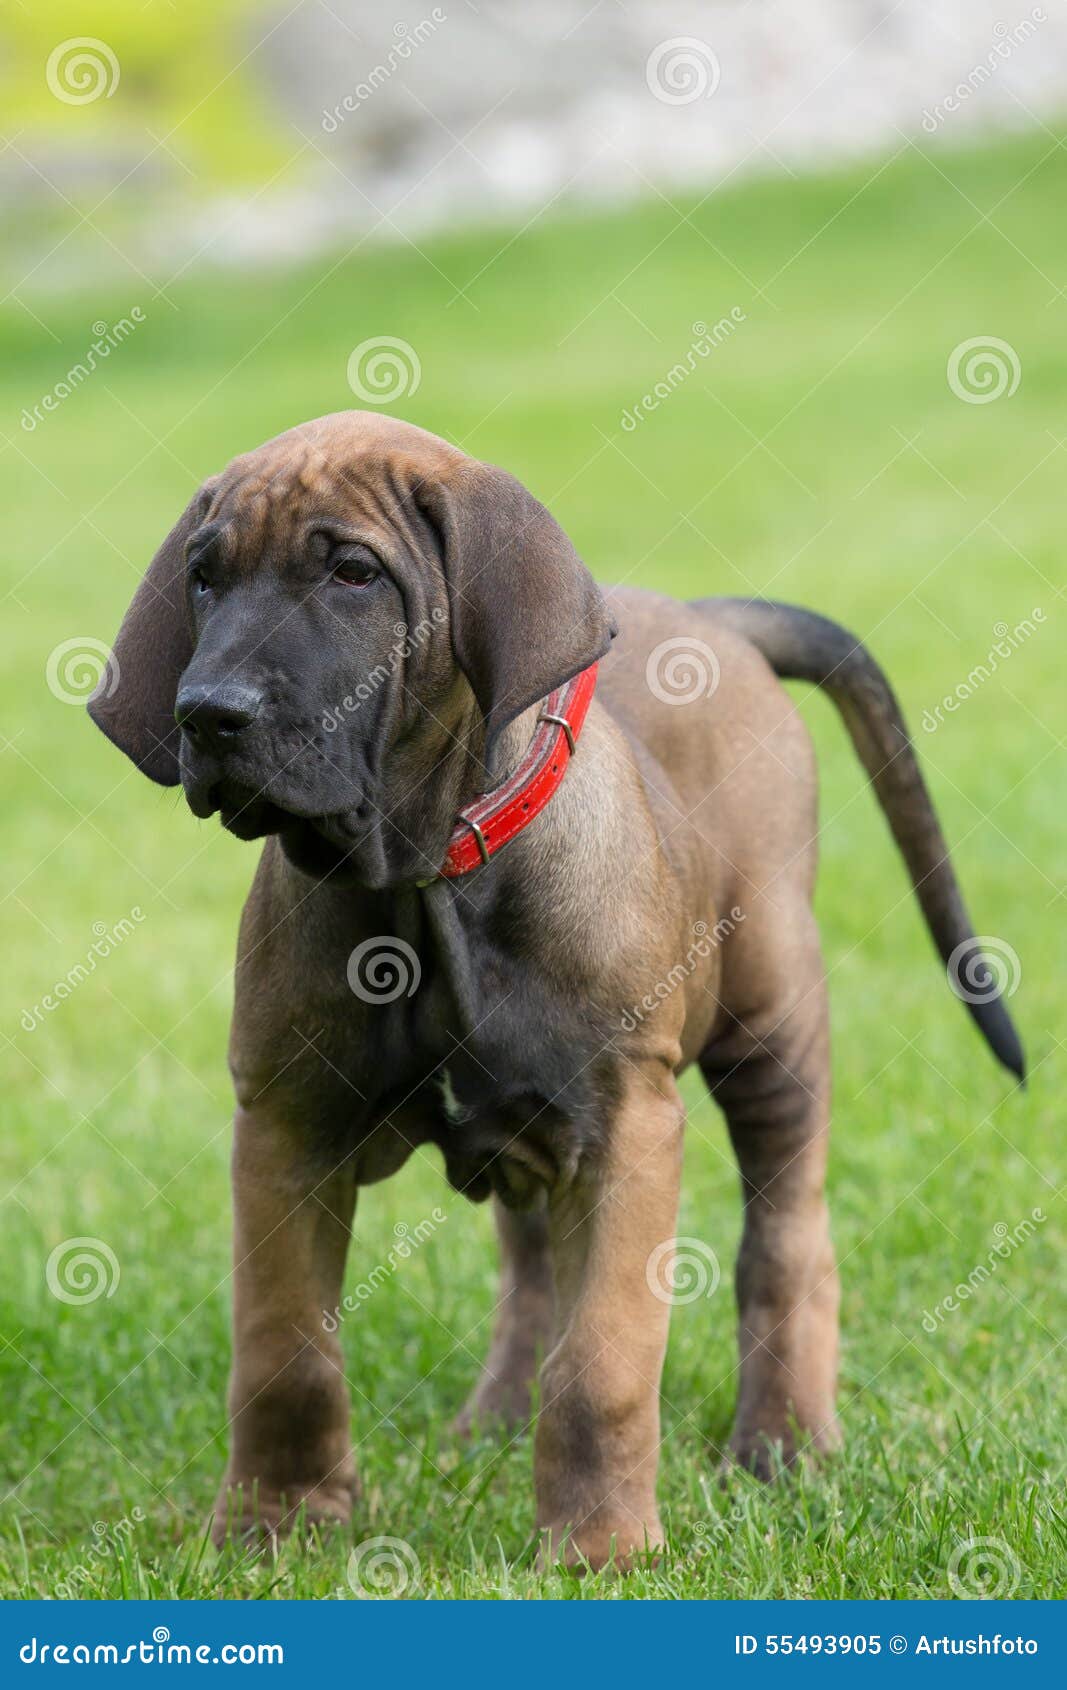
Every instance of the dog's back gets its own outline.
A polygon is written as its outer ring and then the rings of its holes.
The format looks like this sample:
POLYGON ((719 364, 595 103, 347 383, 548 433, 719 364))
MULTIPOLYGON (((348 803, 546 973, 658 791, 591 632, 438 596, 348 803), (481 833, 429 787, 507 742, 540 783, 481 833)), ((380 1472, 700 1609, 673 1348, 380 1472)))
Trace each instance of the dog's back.
POLYGON ((649 775, 651 801, 667 836, 697 832, 720 860, 712 891, 719 908, 743 890, 729 867, 743 858, 749 885, 788 876, 810 886, 815 867, 816 801, 814 760, 809 736, 780 679, 801 679, 825 689, 840 711, 903 857, 932 937, 953 982, 998 1059, 1021 1079, 1025 1071, 1022 1046, 981 952, 903 716, 889 682, 862 642, 839 624, 799 607, 759 600, 709 598, 687 603, 624 587, 610 594, 621 632, 603 666, 603 694, 611 709, 663 770, 649 775), (704 713, 699 735, 692 731, 696 711, 704 713))

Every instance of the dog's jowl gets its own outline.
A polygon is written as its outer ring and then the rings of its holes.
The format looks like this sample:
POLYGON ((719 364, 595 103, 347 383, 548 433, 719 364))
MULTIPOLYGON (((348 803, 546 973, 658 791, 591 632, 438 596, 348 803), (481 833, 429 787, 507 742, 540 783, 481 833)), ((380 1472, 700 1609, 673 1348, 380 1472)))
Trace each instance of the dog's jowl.
MULTIPOLYGON (((396 1171, 418 1144, 439 1145, 451 1184, 495 1209, 503 1277, 488 1361, 458 1425, 523 1422, 540 1361, 540 1408, 534 1446, 536 1505, 546 1556, 595 1567, 657 1546, 658 1389, 667 1336, 683 1127, 676 1076, 696 1062, 723 1110, 740 1171, 745 1221, 736 1278, 741 1365, 731 1458, 767 1477, 803 1453, 834 1449, 838 1288, 824 1190, 829 1108, 827 1004, 812 905, 817 791, 810 740, 778 676, 816 681, 835 698, 889 820, 941 956, 968 979, 984 967, 895 699, 871 656, 835 623, 785 606, 725 599, 684 604, 636 590, 601 592, 555 521, 514 479, 415 427, 369 413, 344 413, 299 427, 234 462, 197 493, 154 559, 117 636, 112 688, 89 706, 96 724, 156 782, 182 786, 193 812, 265 843, 241 927, 230 1059, 236 1092, 232 1445, 216 1517, 216 1535, 349 1517, 358 1489, 336 1321, 357 1189, 396 1171)), ((986 991, 969 1007, 998 1058, 1020 1074, 1023 1055, 1002 1002, 986 991)))

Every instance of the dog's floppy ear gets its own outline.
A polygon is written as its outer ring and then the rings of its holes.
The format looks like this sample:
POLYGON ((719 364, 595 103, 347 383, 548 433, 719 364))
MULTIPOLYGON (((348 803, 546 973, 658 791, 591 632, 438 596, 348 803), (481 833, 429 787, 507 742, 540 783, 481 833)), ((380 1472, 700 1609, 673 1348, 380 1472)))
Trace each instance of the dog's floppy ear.
POLYGON ((198 492, 155 555, 130 604, 115 640, 112 659, 100 685, 87 706, 92 720, 148 777, 162 785, 175 786, 180 778, 178 757, 179 731, 173 718, 178 683, 193 654, 193 636, 188 614, 185 549, 188 538, 201 521, 207 498, 207 488, 198 492))
POLYGON ((501 730, 526 709, 605 654, 617 630, 598 587, 559 524, 516 478, 495 467, 471 461, 437 481, 424 483, 417 495, 437 528, 443 551, 455 655, 471 686, 486 723, 486 762, 491 765, 494 745, 501 730))

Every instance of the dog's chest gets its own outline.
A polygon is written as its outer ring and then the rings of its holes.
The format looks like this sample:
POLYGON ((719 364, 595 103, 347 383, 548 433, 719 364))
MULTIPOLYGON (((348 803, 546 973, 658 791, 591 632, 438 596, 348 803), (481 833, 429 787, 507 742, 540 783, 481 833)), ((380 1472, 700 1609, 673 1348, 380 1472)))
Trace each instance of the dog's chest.
POLYGON ((436 891, 436 920, 430 920, 434 898, 398 900, 359 912, 358 924, 340 903, 310 938, 303 979, 325 984, 313 1000, 274 1009, 242 1044, 249 1059, 246 1086, 258 1091, 273 1070, 298 1115, 327 1137, 330 1149, 352 1157, 358 1182, 372 1183, 394 1172, 418 1144, 439 1146, 451 1184, 476 1200, 494 1191, 515 1204, 566 1177, 610 1113, 612 1027, 530 943, 529 935, 474 907, 475 888, 460 898, 443 887, 436 891), (294 1051, 289 1023, 303 1033, 301 1051, 294 1051))
POLYGON ((364 1049, 374 1053, 376 1073, 390 1075, 392 1083, 372 1101, 362 1131, 359 1178, 368 1182, 392 1171, 415 1144, 432 1143, 441 1150, 449 1183, 476 1202, 494 1192, 511 1206, 524 1206, 542 1190, 568 1178, 603 1118, 603 1079, 592 1029, 577 1022, 569 1028, 508 1015, 505 1001, 478 1026, 465 1026, 448 1012, 447 1003, 430 992, 423 1003, 408 1003, 407 1013, 380 1024, 364 1049))
POLYGON ((495 1106, 463 1101, 456 1090, 450 1068, 444 1067, 435 1081, 438 1106, 433 1118, 431 1140, 441 1150, 449 1183, 476 1202, 493 1192, 510 1206, 525 1207, 544 1188, 550 1188, 571 1174, 583 1144, 580 1124, 537 1095, 513 1096, 495 1106))

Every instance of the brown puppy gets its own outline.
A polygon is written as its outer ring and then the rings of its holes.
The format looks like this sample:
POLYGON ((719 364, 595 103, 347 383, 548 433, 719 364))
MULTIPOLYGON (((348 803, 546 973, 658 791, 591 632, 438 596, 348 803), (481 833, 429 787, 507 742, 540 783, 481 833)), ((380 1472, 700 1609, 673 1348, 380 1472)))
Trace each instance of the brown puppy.
POLYGON ((899 712, 880 670, 844 630, 799 610, 727 600, 688 605, 634 591, 603 597, 551 516, 513 480, 421 430, 374 414, 346 413, 302 426, 238 460, 196 496, 154 560, 118 635, 111 689, 90 705, 95 722, 157 782, 183 783, 191 807, 245 837, 268 835, 241 927, 231 1061, 236 1091, 233 1433, 216 1532, 348 1517, 356 1489, 342 1353, 322 1314, 339 1305, 356 1189, 396 1170, 419 1143, 439 1144, 450 1182, 476 1199, 494 1195, 504 1280, 488 1365, 465 1417, 523 1419, 537 1356, 544 1352, 535 1453, 537 1516, 549 1554, 599 1566, 661 1542, 654 1479, 683 1128, 675 1076, 696 1061, 724 1111, 741 1171, 746 1216, 737 1276, 741 1365, 733 1457, 767 1475, 778 1457, 834 1448, 838 1290, 824 1192, 829 1102, 826 998, 812 902, 817 790, 810 740, 773 671, 820 682, 836 697, 891 822, 941 954, 984 996, 971 1010, 1002 1061, 1021 1073, 1021 1049, 980 957, 899 712), (564 729, 537 725, 545 699, 600 658, 599 684, 565 778, 531 824, 469 874, 440 877, 459 810, 509 777, 538 733, 564 763, 564 729))

